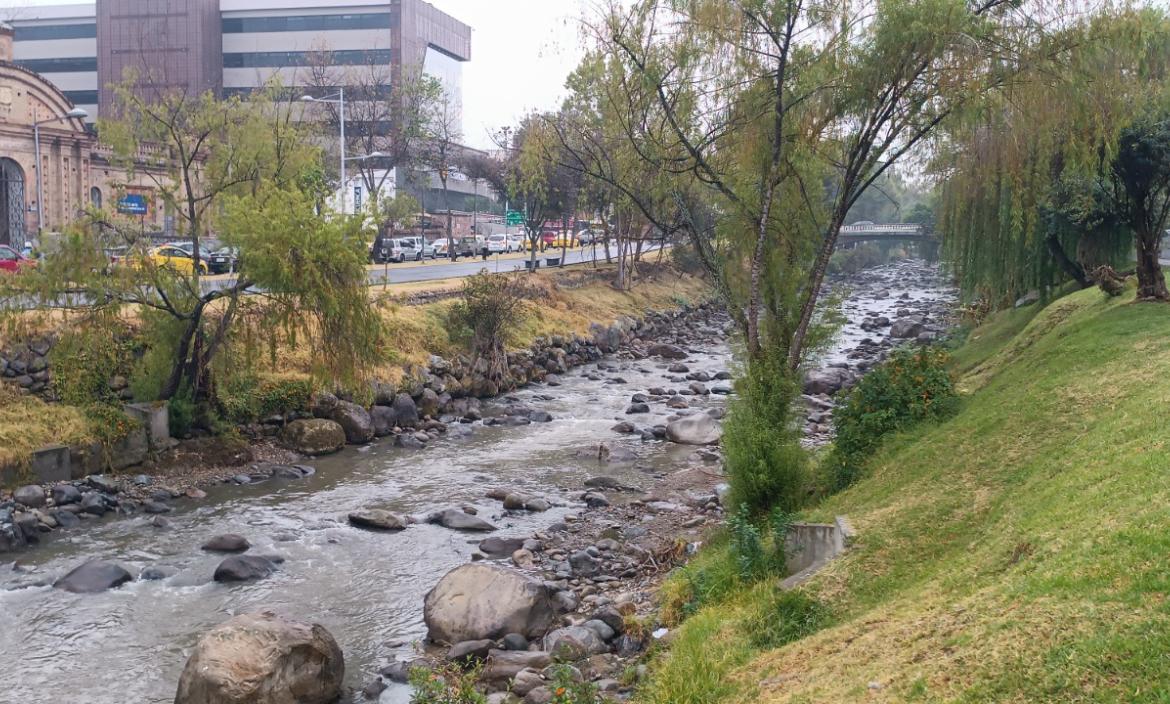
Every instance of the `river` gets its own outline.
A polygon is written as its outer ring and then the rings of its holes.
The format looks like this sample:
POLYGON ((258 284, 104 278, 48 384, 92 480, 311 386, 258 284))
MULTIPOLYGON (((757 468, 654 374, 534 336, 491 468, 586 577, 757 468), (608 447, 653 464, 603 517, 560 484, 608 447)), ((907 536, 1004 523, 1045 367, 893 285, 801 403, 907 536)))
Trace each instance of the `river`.
MULTIPOLYGON (((203 632, 236 614, 267 608, 297 619, 321 623, 334 634, 346 655, 347 683, 358 690, 379 667, 410 650, 424 635, 422 597, 446 571, 469 560, 481 537, 421 523, 394 535, 350 528, 344 516, 355 509, 377 507, 414 515, 468 503, 501 528, 497 535, 526 536, 583 509, 577 500, 583 480, 602 473, 635 484, 684 462, 695 448, 616 435, 610 428, 623 419, 632 394, 665 384, 667 361, 612 358, 571 371, 557 388, 537 386, 513 394, 519 401, 552 414, 552 423, 512 427, 475 427, 470 437, 441 439, 419 452, 375 444, 314 461, 315 475, 305 480, 212 488, 205 499, 179 503, 167 530, 153 528, 146 517, 107 519, 78 530, 57 532, 46 544, 19 556, 20 570, 0 566, 0 661, 4 675, 0 704, 77 700, 89 704, 159 703, 173 701, 176 683, 192 646, 203 632), (246 585, 227 586, 210 581, 220 557, 199 551, 208 538, 228 531, 245 535, 253 545, 252 554, 280 554, 286 560, 274 576, 246 585), (163 581, 137 581, 98 595, 76 595, 45 586, 77 565, 94 558, 116 561, 133 573, 151 565, 174 569, 175 575, 163 581), (505 515, 498 502, 483 498, 486 490, 500 485, 547 497, 555 506, 545 513, 505 515), (640 455, 636 463, 611 466, 580 457, 601 443, 621 444, 640 455)), ((731 350, 721 330, 695 336, 687 366, 713 374, 731 367, 731 350)), ((652 404, 652 415, 636 418, 641 427, 664 422, 670 412, 661 404, 652 404)), ((828 356, 836 360, 857 343, 851 329, 828 356)), ((881 305, 854 297, 847 308, 851 317, 881 305)), ((410 694, 401 686, 383 692, 381 702, 405 702, 410 694)), ((933 299, 946 294, 941 288, 910 288, 914 298, 933 299)), ((698 410, 725 403, 725 397, 713 394, 696 403, 698 410)))

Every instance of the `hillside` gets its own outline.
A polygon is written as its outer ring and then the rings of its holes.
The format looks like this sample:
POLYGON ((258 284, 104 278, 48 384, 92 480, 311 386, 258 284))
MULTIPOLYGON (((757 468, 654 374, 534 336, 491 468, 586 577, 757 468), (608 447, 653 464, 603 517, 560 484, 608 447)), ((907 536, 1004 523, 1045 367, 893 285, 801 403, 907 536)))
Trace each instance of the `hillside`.
MULTIPOLYGON (((915 430, 884 445, 866 479, 807 514, 812 520, 847 514, 860 534, 854 549, 802 588, 805 599, 781 598, 770 583, 739 591, 701 609, 676 635, 671 653, 659 662, 643 699, 658 702, 1036 701, 1165 702, 1170 695, 1170 615, 1168 609, 1170 534, 1170 309, 1160 305, 1132 305, 1132 293, 1111 301, 1094 288, 1061 298, 1034 315, 1019 310, 996 318, 974 332, 955 358, 967 396, 958 415, 946 422, 915 430), (786 618, 791 635, 811 634, 782 647, 767 649, 759 624, 783 631, 786 618)), ((709 568, 721 559, 717 551, 706 559, 709 568)))

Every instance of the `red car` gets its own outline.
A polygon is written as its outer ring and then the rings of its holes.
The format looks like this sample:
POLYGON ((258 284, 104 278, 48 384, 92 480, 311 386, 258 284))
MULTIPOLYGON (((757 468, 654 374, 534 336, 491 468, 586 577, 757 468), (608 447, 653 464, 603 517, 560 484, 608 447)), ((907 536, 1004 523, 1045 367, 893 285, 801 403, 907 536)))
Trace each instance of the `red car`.
POLYGON ((35 266, 35 261, 27 258, 23 256, 18 252, 10 247, 4 245, 0 245, 0 272, 10 272, 15 273, 27 268, 35 266))

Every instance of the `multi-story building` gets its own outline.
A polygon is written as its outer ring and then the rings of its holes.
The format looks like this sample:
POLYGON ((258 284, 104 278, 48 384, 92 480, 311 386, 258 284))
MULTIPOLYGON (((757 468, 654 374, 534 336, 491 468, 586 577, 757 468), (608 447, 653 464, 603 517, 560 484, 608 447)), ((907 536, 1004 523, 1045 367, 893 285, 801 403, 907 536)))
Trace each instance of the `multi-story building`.
POLYGON ((114 105, 111 85, 121 81, 127 68, 133 68, 148 87, 154 86, 230 94, 249 92, 275 75, 289 88, 315 85, 308 68, 314 54, 327 53, 332 66, 359 66, 384 71, 388 84, 408 66, 419 67, 442 81, 457 111, 461 108, 462 64, 470 59, 471 29, 422 0, 99 0, 94 3, 19 8, 6 13, 15 30, 15 62, 48 78, 94 118, 114 105))

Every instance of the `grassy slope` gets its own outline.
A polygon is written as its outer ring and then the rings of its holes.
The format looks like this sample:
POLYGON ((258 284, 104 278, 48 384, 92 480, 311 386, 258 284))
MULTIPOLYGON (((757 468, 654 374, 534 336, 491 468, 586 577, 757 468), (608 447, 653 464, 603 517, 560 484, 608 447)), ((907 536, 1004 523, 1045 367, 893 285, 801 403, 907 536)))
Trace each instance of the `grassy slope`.
POLYGON ((1019 330, 1029 312, 1010 313, 981 330, 959 357, 971 395, 956 418, 894 439, 873 459, 871 476, 809 513, 816 520, 847 513, 861 534, 856 548, 805 587, 833 610, 833 626, 782 648, 760 651, 745 649, 742 621, 757 596, 741 594, 699 613, 679 634, 681 644, 713 643, 711 662, 725 686, 666 695, 667 683, 704 668, 680 651, 665 660, 645 700, 663 702, 1023 701, 1170 702, 1170 622, 1165 596, 1170 589, 1170 423, 1166 422, 1170 393, 1170 308, 1107 300, 1093 289, 1057 300, 1019 330))

